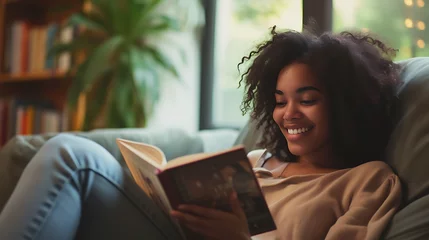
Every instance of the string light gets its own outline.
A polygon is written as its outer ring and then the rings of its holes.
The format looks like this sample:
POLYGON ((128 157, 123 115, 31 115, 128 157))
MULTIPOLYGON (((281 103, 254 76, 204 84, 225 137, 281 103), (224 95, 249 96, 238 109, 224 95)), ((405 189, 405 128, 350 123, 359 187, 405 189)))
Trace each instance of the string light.
POLYGON ((421 8, 424 7, 425 3, 424 0, 417 0, 417 6, 421 8))
POLYGON ((412 6, 413 5, 413 1, 411 0, 404 0, 404 4, 408 6, 412 6))
POLYGON ((410 18, 406 18, 405 21, 405 26, 408 28, 413 28, 413 22, 410 18))
POLYGON ((421 39, 420 38, 417 42, 417 46, 420 48, 424 48, 425 46, 425 42, 421 39))
POLYGON ((420 30, 424 30, 425 28, 425 23, 422 21, 418 21, 417 24, 417 28, 420 30))

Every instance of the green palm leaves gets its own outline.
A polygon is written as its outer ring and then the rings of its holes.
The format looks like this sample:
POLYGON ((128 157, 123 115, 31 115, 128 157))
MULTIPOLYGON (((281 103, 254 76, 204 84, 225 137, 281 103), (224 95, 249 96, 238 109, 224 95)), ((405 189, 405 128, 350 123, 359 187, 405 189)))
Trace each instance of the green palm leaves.
POLYGON ((68 26, 78 26, 80 34, 71 42, 57 44, 51 50, 51 54, 58 55, 65 52, 76 53, 83 52, 85 56, 84 61, 73 67, 74 77, 69 93, 68 102, 70 106, 75 107, 80 94, 84 93, 88 95, 83 131, 94 127, 95 122, 103 113, 104 127, 120 128, 127 127, 143 127, 153 111, 155 103, 160 99, 160 69, 171 73, 177 77, 178 71, 170 56, 159 48, 153 41, 147 41, 163 33, 180 30, 180 20, 159 11, 159 7, 164 1, 158 0, 91 0, 91 10, 74 14, 68 20, 68 26))

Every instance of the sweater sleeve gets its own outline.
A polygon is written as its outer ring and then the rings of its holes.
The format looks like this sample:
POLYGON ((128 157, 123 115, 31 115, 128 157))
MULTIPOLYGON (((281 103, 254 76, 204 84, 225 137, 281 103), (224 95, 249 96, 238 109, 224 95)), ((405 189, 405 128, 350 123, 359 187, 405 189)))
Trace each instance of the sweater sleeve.
POLYGON ((364 239, 366 240, 379 239, 391 219, 399 207, 401 199, 401 187, 399 178, 392 173, 387 175, 383 173, 366 174, 362 173, 364 176, 360 178, 365 180, 360 183, 358 191, 352 196, 350 205, 348 209, 342 216, 338 218, 336 222, 330 229, 327 234, 326 239, 332 240, 337 239, 364 239))

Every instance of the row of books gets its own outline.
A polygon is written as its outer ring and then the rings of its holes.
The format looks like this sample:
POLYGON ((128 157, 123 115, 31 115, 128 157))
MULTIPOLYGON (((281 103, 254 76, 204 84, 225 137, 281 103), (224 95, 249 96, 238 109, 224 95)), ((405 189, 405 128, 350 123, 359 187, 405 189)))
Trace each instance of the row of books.
POLYGON ((45 133, 67 131, 68 129, 68 117, 67 111, 61 111, 55 108, 50 104, 46 102, 37 102, 12 98, 4 98, 0 100, 0 146, 2 146, 15 135, 20 135, 41 134, 45 133))
POLYGON ((5 71, 12 74, 34 73, 52 70, 57 70, 61 72, 67 71, 71 65, 72 57, 70 53, 64 53, 55 59, 47 55, 49 51, 56 42, 71 42, 76 35, 76 29, 72 27, 63 27, 58 23, 52 23, 44 26, 34 25, 26 21, 16 21, 6 27, 4 67, 5 71))

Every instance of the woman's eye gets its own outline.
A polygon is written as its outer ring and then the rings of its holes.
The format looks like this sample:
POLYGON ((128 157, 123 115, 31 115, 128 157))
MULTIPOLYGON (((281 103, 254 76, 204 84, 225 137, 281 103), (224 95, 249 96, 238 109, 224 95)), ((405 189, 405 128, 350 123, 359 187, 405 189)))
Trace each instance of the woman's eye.
POLYGON ((315 103, 317 101, 315 100, 303 100, 302 99, 301 104, 306 105, 311 105, 315 103))
POLYGON ((282 106, 286 105, 286 102, 276 102, 276 106, 282 106))

